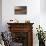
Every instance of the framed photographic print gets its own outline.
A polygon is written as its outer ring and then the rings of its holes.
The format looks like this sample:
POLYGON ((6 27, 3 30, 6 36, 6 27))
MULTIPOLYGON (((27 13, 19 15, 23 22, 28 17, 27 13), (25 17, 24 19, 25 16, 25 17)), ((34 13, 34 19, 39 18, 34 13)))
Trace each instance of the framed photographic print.
POLYGON ((15 14, 27 14, 27 6, 16 6, 14 10, 15 12, 15 14))

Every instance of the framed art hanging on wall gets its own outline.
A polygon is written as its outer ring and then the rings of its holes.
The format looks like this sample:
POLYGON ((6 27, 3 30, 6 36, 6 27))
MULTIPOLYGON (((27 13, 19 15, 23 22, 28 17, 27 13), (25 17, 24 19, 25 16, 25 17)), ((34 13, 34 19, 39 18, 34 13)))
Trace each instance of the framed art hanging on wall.
POLYGON ((16 6, 14 10, 15 12, 15 14, 27 14, 27 6, 16 6))

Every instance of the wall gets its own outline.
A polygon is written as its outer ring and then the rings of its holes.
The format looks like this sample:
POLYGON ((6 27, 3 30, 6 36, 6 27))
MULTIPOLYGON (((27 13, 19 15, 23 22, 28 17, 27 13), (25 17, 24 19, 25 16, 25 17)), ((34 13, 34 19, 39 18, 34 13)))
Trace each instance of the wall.
POLYGON ((0 31, 2 31, 2 0, 0 0, 0 31))
POLYGON ((44 31, 46 31, 46 20, 45 22, 46 18, 46 0, 40 0, 40 21, 42 28, 43 26, 44 31))
POLYGON ((43 20, 46 20, 46 15, 43 14, 42 9, 42 2, 41 1, 43 0, 39 1, 41 0, 32 0, 32 3, 27 2, 27 0, 18 0, 20 1, 16 0, 2 0, 2 23, 3 29, 1 30, 6 31, 8 30, 8 27, 7 22, 12 19, 16 20, 15 19, 19 20, 19 22, 25 22, 25 20, 30 20, 31 23, 34 23, 33 28, 33 44, 34 46, 38 46, 38 40, 36 36, 36 26, 37 28, 40 23, 41 25, 42 26, 44 30, 46 30, 45 26, 46 28, 46 22, 43 20), (27 8, 27 15, 15 15, 14 13, 14 9, 16 5, 24 5, 25 6, 26 4, 27 8))
MULTIPOLYGON (((3 26, 5 26, 6 24, 10 19, 16 19, 19 20, 19 22, 24 22, 25 20, 30 20, 30 22, 34 22, 35 24, 37 22, 39 23, 39 14, 40 14, 40 0, 35 0, 35 1, 34 0, 32 0, 32 3, 29 3, 24 0, 21 3, 16 3, 18 2, 17 0, 4 0, 2 1, 2 22, 3 22, 3 26), (14 14, 14 9, 16 5, 25 5, 29 8, 27 8, 27 15, 16 15, 14 14), (36 2, 36 1, 38 1, 36 2), (31 11, 31 10, 33 10, 31 11), (18 18, 20 18, 18 19, 18 18), (17 1, 17 2, 16 1, 17 1), (38 6, 37 6, 38 5, 38 6), (31 14, 30 13, 31 13, 31 14), (23 19, 22 18, 23 18, 23 19), (38 21, 37 20, 38 20, 38 21)), ((7 29, 4 27, 5 29, 7 29)), ((21 0, 18 1, 21 1, 21 0)))
POLYGON ((41 12, 45 14, 46 12, 46 0, 40 0, 40 6, 41 12))

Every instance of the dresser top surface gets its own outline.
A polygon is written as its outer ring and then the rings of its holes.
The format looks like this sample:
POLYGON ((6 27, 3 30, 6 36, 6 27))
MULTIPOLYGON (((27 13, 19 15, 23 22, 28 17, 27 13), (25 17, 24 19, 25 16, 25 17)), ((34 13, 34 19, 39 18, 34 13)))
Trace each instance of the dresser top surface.
POLYGON ((33 25, 35 23, 6 23, 9 25, 24 25, 22 24, 26 25, 24 24, 29 24, 33 25))

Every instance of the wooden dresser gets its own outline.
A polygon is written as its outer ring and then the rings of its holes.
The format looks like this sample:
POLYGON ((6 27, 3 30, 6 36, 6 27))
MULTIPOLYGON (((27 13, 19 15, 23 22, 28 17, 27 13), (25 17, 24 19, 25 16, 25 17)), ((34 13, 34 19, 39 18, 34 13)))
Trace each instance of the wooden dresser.
POLYGON ((34 24, 32 23, 6 23, 10 26, 9 27, 8 26, 9 30, 12 34, 12 36, 14 40, 12 40, 19 43, 23 43, 23 45, 21 46, 33 46, 33 30, 31 29, 33 29, 32 25, 34 24))

